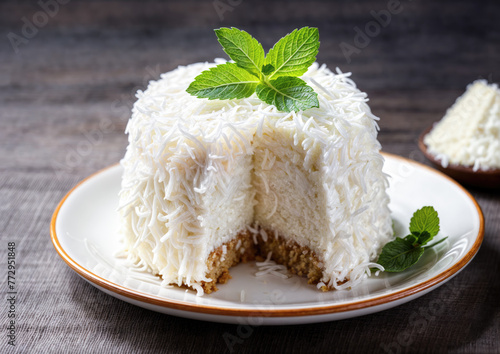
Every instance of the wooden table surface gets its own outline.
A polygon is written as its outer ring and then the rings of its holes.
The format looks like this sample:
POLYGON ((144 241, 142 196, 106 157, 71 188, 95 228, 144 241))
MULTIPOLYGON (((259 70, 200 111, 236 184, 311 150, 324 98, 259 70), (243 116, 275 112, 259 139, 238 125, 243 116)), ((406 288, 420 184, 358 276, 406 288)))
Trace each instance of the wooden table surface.
POLYGON ((294 28, 307 25, 320 27, 321 46, 318 61, 351 72, 359 87, 369 94, 372 111, 381 118, 379 138, 385 151, 427 163, 417 148, 417 136, 430 124, 439 119, 470 82, 480 78, 500 82, 500 2, 448 1, 442 4, 402 1, 385 26, 373 27, 367 43, 355 42, 357 30, 365 31, 376 14, 387 14, 389 3, 385 1, 279 1, 270 3, 241 0, 159 2, 79 1, 45 1, 53 5, 46 10, 36 3, 7 1, 0 5, 0 234, 1 241, 2 298, 7 298, 7 270, 8 242, 16 243, 16 347, 8 346, 9 302, 2 300, 0 351, 32 353, 232 352, 415 352, 500 353, 500 193, 469 189, 482 208, 486 219, 484 242, 475 259, 446 286, 401 306, 371 315, 334 322, 291 326, 254 327, 242 336, 237 325, 202 322, 155 313, 129 304, 107 295, 85 282, 62 261, 50 242, 49 225, 54 208, 68 190, 84 177, 120 160, 128 143, 124 131, 136 90, 145 88, 148 81, 180 65, 224 56, 211 29, 233 25, 248 30, 268 48, 280 37, 294 28), (434 314, 428 305, 436 298, 445 310, 434 314), (357 50, 347 58, 341 48, 342 43, 350 44, 357 50), (241 339, 229 346, 225 340, 229 334, 241 339))

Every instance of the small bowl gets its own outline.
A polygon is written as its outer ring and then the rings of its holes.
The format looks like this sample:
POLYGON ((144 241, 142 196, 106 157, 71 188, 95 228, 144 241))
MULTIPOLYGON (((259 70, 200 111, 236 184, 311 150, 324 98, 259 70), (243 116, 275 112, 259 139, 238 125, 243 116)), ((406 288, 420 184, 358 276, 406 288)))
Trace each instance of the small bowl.
POLYGON ((500 169, 486 170, 481 170, 473 171, 472 167, 452 164, 449 164, 448 167, 443 167, 440 161, 428 151, 427 147, 424 143, 424 137, 431 131, 432 126, 428 128, 419 136, 418 143, 419 148, 428 160, 439 170, 456 180, 465 185, 491 189, 500 189, 500 169))

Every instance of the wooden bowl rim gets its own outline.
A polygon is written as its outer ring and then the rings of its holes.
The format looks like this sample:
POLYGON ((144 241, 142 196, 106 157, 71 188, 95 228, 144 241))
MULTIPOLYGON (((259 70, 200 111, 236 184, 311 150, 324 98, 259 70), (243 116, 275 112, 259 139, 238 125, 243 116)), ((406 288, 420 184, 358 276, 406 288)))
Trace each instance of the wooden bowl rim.
POLYGON ((440 160, 430 153, 427 147, 424 142, 425 136, 434 128, 434 124, 423 131, 420 135, 418 139, 418 144, 419 148, 425 156, 430 161, 437 166, 444 172, 448 174, 448 172, 455 172, 455 175, 460 174, 468 174, 470 177, 475 176, 500 176, 500 169, 478 170, 474 171, 472 166, 468 166, 453 164, 449 163, 447 167, 443 167, 440 160))

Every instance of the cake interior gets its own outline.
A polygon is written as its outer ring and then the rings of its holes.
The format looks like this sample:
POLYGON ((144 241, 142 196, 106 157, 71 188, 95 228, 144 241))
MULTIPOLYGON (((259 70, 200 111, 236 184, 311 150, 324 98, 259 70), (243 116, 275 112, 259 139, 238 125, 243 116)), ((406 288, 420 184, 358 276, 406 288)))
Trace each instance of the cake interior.
MULTIPOLYGON (((295 132, 291 129, 278 131, 264 128, 262 135, 253 137, 253 156, 252 167, 248 172, 251 177, 251 186, 247 185, 248 177, 240 173, 237 177, 243 187, 233 187, 240 191, 246 189, 248 196, 242 199, 248 200, 253 197, 253 211, 251 227, 252 232, 239 232, 233 240, 226 242, 211 252, 207 261, 208 270, 207 275, 212 281, 202 283, 204 292, 209 293, 216 290, 216 283, 225 283, 229 277, 229 268, 241 262, 245 262, 256 258, 265 259, 271 251, 271 259, 279 264, 285 265, 291 273, 308 278, 309 283, 316 284, 322 279, 324 270, 323 263, 316 254, 313 247, 322 243, 320 237, 328 232, 327 220, 328 220, 326 197, 322 190, 322 176, 318 166, 321 162, 320 154, 314 148, 307 151, 299 144, 294 144, 295 132)), ((240 197, 234 194, 235 203, 228 203, 234 207, 223 210, 230 215, 234 215, 241 207, 237 201, 240 197)), ((232 222, 240 225, 248 220, 248 210, 245 218, 243 214, 232 222)), ((218 211, 210 218, 215 223, 223 217, 218 211)), ((322 290, 327 290, 327 286, 321 286, 322 290)), ((221 229, 226 225, 218 225, 221 229)))

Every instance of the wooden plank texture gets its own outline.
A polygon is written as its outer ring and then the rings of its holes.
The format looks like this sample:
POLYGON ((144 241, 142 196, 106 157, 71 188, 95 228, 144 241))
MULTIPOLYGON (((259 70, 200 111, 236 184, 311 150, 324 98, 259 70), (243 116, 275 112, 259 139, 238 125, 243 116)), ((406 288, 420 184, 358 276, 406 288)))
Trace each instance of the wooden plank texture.
MULTIPOLYGON (((22 36, 23 18, 31 21, 42 8, 36 2, 6 1, 0 4, 0 227, 2 275, 1 290, 5 296, 7 241, 16 241, 19 290, 17 340, 15 349, 6 345, 7 304, 2 305, 0 351, 27 353, 80 353, 229 352, 223 336, 227 333, 237 336, 238 326, 195 321, 154 313, 112 298, 89 285, 68 268, 55 252, 49 238, 50 218, 58 202, 70 188, 87 175, 116 162, 123 156, 127 142, 124 131, 136 90, 146 88, 148 81, 177 66, 224 56, 211 29, 223 26, 236 26, 247 30, 269 47, 286 32, 304 25, 319 26, 321 39, 319 61, 352 73, 359 87, 368 93, 373 112, 381 117, 379 137, 384 150, 426 163, 416 144, 418 134, 433 122, 439 119, 470 82, 480 77, 500 82, 500 2, 463 0, 439 2, 400 1, 401 10, 348 61, 341 51, 341 43, 354 43, 355 27, 363 29, 373 18, 372 13, 388 9, 388 1, 219 1, 232 7, 220 17, 211 1, 73 1, 59 7, 34 36, 14 47, 8 38, 10 32, 22 36)), ((486 218, 485 242, 471 264, 445 286, 405 305, 372 315, 335 322, 295 326, 254 327, 245 339, 233 345, 234 352, 337 352, 341 353, 408 352, 500 353, 500 281, 499 277, 500 241, 500 194, 470 188, 483 210, 486 218), (442 309, 438 315, 429 314, 430 303, 437 298, 442 309)))

